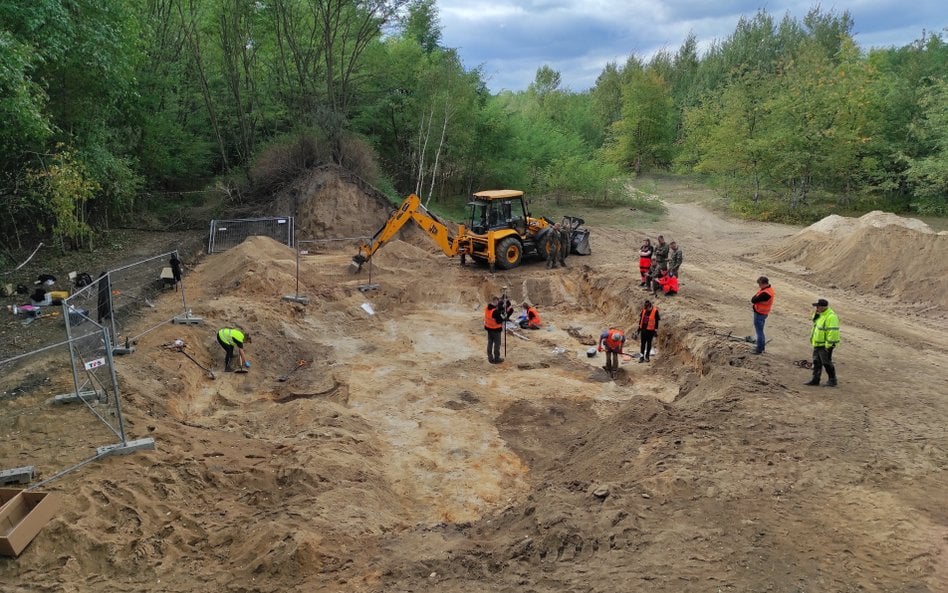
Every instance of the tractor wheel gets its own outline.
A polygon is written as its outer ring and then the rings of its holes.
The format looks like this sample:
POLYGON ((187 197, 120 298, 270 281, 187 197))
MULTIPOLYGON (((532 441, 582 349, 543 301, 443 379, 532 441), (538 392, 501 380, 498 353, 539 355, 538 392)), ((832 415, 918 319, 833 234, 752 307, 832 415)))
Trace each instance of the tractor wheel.
POLYGON ((523 254, 523 250, 521 242, 515 237, 510 236, 504 239, 497 245, 496 252, 496 265, 502 269, 511 269, 517 267, 521 262, 523 254))
POLYGON ((543 261, 548 260, 550 256, 549 249, 549 243, 552 236, 552 227, 545 227, 537 232, 534 238, 534 242, 537 254, 543 261))

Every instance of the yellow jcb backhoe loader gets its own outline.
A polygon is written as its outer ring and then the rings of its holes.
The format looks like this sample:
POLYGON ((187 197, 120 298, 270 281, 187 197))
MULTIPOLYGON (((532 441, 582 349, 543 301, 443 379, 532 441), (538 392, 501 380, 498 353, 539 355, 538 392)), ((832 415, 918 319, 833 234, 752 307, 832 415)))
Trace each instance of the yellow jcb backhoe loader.
MULTIPOLYGON (((353 266, 357 270, 380 248, 394 236, 411 219, 429 235, 447 256, 460 255, 462 265, 468 256, 476 261, 488 264, 492 271, 497 267, 509 269, 519 266, 525 255, 536 255, 543 261, 555 254, 550 253, 550 238, 553 234, 552 223, 549 219, 531 217, 526 207, 524 192, 517 190, 489 190, 475 193, 469 205, 470 217, 467 224, 458 224, 455 233, 450 230, 447 224, 425 208, 417 195, 409 195, 368 243, 361 243, 358 254, 353 258, 353 266)), ((589 255, 589 231, 580 227, 585 221, 574 217, 564 217, 563 225, 571 237, 571 253, 589 255)))

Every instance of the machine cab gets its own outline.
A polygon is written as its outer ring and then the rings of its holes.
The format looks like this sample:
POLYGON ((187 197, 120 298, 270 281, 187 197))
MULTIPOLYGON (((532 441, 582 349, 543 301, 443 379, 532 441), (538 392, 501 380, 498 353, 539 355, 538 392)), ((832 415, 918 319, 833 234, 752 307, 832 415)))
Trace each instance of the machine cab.
POLYGON ((474 198, 469 204, 471 214, 469 227, 474 234, 485 234, 489 231, 500 229, 516 229, 522 235, 526 229, 528 214, 526 210, 523 198, 523 192, 518 190, 488 190, 473 194, 474 198))

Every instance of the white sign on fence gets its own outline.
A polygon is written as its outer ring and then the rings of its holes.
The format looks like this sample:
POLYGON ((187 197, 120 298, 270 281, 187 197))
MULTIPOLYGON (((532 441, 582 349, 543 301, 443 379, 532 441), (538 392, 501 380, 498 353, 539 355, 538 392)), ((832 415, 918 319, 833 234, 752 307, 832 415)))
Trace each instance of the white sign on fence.
POLYGON ((105 365, 105 358, 99 358, 86 362, 85 362, 84 366, 87 371, 100 367, 105 365))

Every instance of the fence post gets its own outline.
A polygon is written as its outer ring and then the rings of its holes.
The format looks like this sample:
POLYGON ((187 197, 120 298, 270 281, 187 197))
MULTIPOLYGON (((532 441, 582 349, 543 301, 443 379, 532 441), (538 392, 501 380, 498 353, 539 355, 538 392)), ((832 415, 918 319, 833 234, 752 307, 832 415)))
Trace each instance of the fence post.
MULTIPOLYGON (((127 442, 120 400, 120 395, 117 378, 115 371, 114 360, 111 347, 105 347, 106 355, 106 359, 109 366, 112 384, 114 398, 119 430, 119 434, 122 444, 126 444, 127 442)), ((103 327, 102 330, 104 344, 109 345, 109 340, 108 329, 103 327)))
POLYGON ((70 306, 65 299, 62 303, 63 314, 66 330, 66 335, 67 339, 74 385, 76 397, 80 397, 81 388, 79 384, 79 379, 71 328, 70 317, 70 306))

